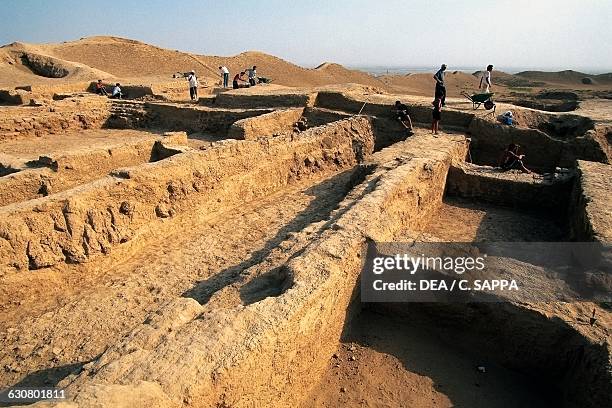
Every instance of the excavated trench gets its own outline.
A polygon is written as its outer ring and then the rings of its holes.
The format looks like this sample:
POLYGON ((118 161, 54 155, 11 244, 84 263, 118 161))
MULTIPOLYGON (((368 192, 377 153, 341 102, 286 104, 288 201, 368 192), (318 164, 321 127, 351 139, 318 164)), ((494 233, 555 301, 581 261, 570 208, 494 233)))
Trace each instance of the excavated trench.
MULTIPOLYGON (((202 144, 154 142, 147 159, 105 177, 80 178, 73 189, 0 209, 7 222, 0 225, 1 297, 0 341, 14 346, 0 351, 0 386, 65 386, 78 402, 167 406, 336 406, 341 405, 513 407, 595 406, 605 400, 607 350, 591 342, 572 325, 529 306, 511 303, 483 304, 362 304, 359 300, 360 255, 366 239, 402 241, 423 233, 443 241, 563 241, 572 236, 558 201, 572 205, 575 178, 572 172, 558 179, 533 182, 514 175, 492 175, 479 166, 463 163, 469 148, 463 135, 445 134, 435 139, 419 128, 411 139, 388 117, 352 117, 345 112, 313 107, 271 112, 236 112, 235 122, 212 125, 214 114, 189 109, 187 127, 202 144), (245 140, 213 142, 197 134, 203 119, 209 129, 245 140), (298 134, 290 133, 294 119, 304 116, 314 128, 298 134), (182 151, 176 144, 197 147, 182 151), (277 137, 254 138, 264 132, 277 137)), ((135 115, 138 123, 178 131, 180 119, 169 120, 164 112, 175 108, 158 105, 154 118, 135 115)), ((490 145, 473 146, 472 156, 485 157, 490 145)), ((478 135, 494 134, 496 130, 481 126, 478 135)))
MULTIPOLYGON (((145 132, 130 131, 127 135, 132 141, 121 140, 125 135, 120 131, 105 131, 118 133, 108 146, 94 146, 89 149, 74 149, 66 148, 62 152, 60 147, 51 152, 41 151, 28 151, 28 146, 23 146, 23 152, 17 151, 15 156, 3 156, 5 164, 0 163, 0 207, 43 197, 65 191, 104 177, 118 169, 151 163, 166 159, 181 151, 165 145, 164 136, 145 132)), ((84 131, 80 138, 87 141, 88 132, 84 131)), ((18 143, 12 143, 12 149, 20 149, 18 143)), ((49 143, 46 147, 50 149, 53 143, 49 143)))
MULTIPOLYGON (((609 400, 609 352, 606 347, 591 341, 576 327, 561 319, 551 319, 535 305, 526 307, 513 303, 361 303, 354 302, 352 314, 347 314, 340 345, 329 361, 325 374, 303 402, 303 407, 364 406, 515 407, 593 407, 606 405, 609 400)), ((571 195, 577 184, 573 172, 555 180, 535 182, 520 174, 511 175, 489 174, 491 169, 456 162, 449 171, 442 204, 425 225, 415 231, 414 225, 394 236, 395 242, 409 242, 419 237, 441 242, 559 242, 571 240, 571 219, 578 216, 571 195)), ((590 309, 578 306, 585 320, 590 309)), ((572 304, 560 307, 572 309, 572 304)))

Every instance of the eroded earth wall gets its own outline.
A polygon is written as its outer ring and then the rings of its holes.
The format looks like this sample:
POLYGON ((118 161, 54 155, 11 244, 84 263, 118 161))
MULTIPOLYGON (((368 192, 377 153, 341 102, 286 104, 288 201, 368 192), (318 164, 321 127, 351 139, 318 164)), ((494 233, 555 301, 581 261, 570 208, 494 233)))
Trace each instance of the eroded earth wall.
POLYGON ((304 132, 297 137, 289 136, 258 142, 220 142, 207 150, 188 152, 157 162, 115 171, 112 175, 58 194, 0 208, 0 264, 3 269, 34 269, 50 266, 60 262, 82 262, 99 253, 107 253, 115 246, 128 241, 162 219, 169 218, 196 206, 202 211, 220 205, 233 206, 270 192, 299 178, 323 171, 353 166, 373 152, 374 141, 370 121, 365 118, 354 118, 304 132))
MULTIPOLYGON (((351 318, 352 304, 357 294, 356 287, 361 268, 362 250, 368 239, 391 240, 400 229, 424 223, 441 203, 448 168, 454 160, 462 160, 466 153, 465 138, 450 136, 442 140, 421 136, 381 151, 365 162, 371 172, 347 197, 326 222, 314 241, 284 266, 286 278, 282 294, 253 303, 230 308, 209 309, 192 299, 180 298, 170 302, 98 359, 84 367, 83 372, 65 379, 59 385, 67 388, 80 407, 108 403, 126 407, 142 402, 142 389, 148 390, 146 397, 160 407, 189 405, 194 407, 227 406, 243 407, 268 406, 296 406, 321 376, 331 355, 336 349, 344 326, 351 318)), ((361 123, 364 118, 339 123, 361 123)))

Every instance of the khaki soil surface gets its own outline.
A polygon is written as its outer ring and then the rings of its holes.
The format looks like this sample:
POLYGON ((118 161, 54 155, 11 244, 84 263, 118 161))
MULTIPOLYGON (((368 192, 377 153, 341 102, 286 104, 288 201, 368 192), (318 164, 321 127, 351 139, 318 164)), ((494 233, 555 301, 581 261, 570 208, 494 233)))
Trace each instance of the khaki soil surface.
POLYGON ((141 141, 159 139, 160 134, 148 131, 136 130, 104 129, 93 129, 89 130, 61 132, 61 134, 46 134, 42 136, 7 140, 0 140, 0 152, 20 160, 35 160, 42 155, 68 155, 88 152, 99 149, 108 149, 130 143, 141 141))
POLYGON ((441 333, 425 329, 406 321, 364 310, 348 329, 342 345, 330 361, 327 373, 305 402, 302 407, 347 407, 466 408, 545 408, 558 406, 551 397, 551 390, 538 384, 531 379, 497 365, 479 356, 477 350, 461 349, 441 333), (479 372, 477 366, 485 366, 485 373, 479 372))
MULTIPOLYGON (((240 281, 241 272, 272 254, 270 262, 264 267, 273 268, 274 259, 281 264, 301 247, 294 235, 308 225, 325 218, 344 196, 351 174, 344 172, 304 181, 239 208, 223 209, 221 203, 219 212, 173 221, 172 227, 163 231, 164 236, 129 250, 118 250, 92 264, 64 266, 25 273, 17 273, 0 278, 0 343, 13 345, 0 350, 0 388, 16 384, 27 386, 54 384, 72 371, 94 358, 144 320, 147 314, 158 309, 167 301, 182 294, 204 303, 217 291, 240 281)), ((223 294, 214 299, 214 307, 250 300, 223 294)))
POLYGON ((475 241, 496 242, 535 242, 564 241, 562 226, 551 216, 541 212, 522 212, 515 209, 485 204, 459 198, 446 197, 439 210, 429 223, 424 232, 433 236, 444 242, 471 242, 475 241))

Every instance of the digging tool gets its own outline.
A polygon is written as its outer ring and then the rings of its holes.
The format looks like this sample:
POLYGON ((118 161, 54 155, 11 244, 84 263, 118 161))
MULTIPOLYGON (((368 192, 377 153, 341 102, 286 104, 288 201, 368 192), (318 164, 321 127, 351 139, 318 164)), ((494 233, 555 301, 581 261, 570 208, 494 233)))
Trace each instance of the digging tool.
POLYGON ((360 116, 367 103, 367 99, 363 104, 361 108, 357 114, 357 117, 359 114, 360 116))

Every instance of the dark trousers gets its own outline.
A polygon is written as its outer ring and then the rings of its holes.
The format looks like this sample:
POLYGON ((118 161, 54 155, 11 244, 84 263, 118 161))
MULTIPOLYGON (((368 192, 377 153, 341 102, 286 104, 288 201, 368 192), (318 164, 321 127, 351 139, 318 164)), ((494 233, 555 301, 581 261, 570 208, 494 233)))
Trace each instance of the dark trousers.
POLYGON ((256 80, 253 78, 249 78, 249 82, 251 86, 255 86, 256 84, 256 80))
POLYGON ((223 87, 226 88, 228 87, 229 77, 229 73, 223 73, 223 87))
POLYGON ((439 83, 436 83, 436 87, 435 92, 436 95, 440 95, 441 101, 443 106, 445 105, 446 91, 446 90, 445 86, 439 83))
POLYGON ((191 100, 196 100, 197 98, 197 87, 189 87, 190 95, 191 100))

